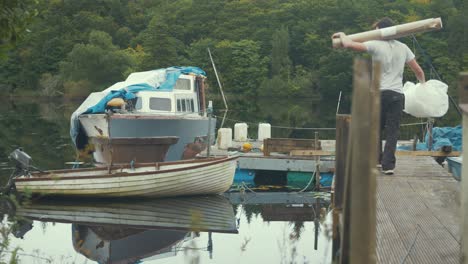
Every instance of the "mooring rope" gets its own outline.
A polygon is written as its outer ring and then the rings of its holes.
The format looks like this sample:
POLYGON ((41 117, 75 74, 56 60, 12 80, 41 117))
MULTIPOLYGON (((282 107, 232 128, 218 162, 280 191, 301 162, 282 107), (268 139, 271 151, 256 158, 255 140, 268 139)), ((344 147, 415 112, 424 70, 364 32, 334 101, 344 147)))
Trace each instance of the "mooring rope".
MULTIPOLYGON (((313 128, 295 127, 281 126, 271 125, 272 128, 288 129, 301 130, 336 130, 336 128, 313 128)), ((249 122, 235 119, 226 118, 224 119, 240 123, 245 123, 254 126, 258 126, 258 123, 249 122)), ((215 115, 214 115, 214 117, 220 117, 215 115)))
POLYGON ((308 189, 310 185, 313 181, 314 177, 315 179, 316 177, 315 178, 316 174, 317 171, 315 170, 311 177, 311 178, 308 183, 303 189, 299 191, 299 193, 303 192, 308 189))
MULTIPOLYGON (((271 128, 285 129, 296 130, 301 130, 330 131, 336 130, 336 128, 318 127, 312 128, 314 127, 293 127, 285 126, 271 125, 271 128)), ((226 118, 224 119, 239 123, 245 123, 252 126, 258 126, 258 123, 251 122, 234 119, 226 118)), ((415 123, 410 123, 402 124, 399 126, 412 126, 423 125, 427 125, 428 122, 419 122, 415 123)), ((215 115, 214 115, 213 117, 220 117, 215 115)))

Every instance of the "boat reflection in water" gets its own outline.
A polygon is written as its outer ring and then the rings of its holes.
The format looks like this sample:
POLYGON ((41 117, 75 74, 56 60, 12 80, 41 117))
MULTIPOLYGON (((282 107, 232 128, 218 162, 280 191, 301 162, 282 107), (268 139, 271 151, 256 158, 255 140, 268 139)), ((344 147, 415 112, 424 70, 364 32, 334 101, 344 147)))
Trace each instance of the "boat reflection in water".
POLYGON ((144 259, 156 259, 174 256, 183 249, 182 244, 198 236, 199 232, 209 232, 209 238, 205 250, 212 251, 211 232, 232 233, 237 233, 236 223, 233 208, 230 202, 222 196, 210 196, 188 197, 123 202, 113 201, 71 201, 45 200, 18 208, 16 212, 17 216, 33 220, 67 223, 72 223, 72 241, 74 249, 89 259, 102 263, 132 263, 144 259))

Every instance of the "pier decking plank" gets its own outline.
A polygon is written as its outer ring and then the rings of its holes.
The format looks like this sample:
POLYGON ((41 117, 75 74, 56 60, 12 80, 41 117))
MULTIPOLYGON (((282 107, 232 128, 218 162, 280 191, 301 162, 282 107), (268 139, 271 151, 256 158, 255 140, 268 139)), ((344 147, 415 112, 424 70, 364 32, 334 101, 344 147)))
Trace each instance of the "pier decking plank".
POLYGON ((459 195, 460 189, 459 182, 455 181, 450 174, 430 157, 416 157, 407 156, 398 158, 395 175, 379 175, 377 182, 377 255, 379 263, 402 263, 403 259, 407 256, 405 263, 459 263, 460 237, 460 210, 459 195))

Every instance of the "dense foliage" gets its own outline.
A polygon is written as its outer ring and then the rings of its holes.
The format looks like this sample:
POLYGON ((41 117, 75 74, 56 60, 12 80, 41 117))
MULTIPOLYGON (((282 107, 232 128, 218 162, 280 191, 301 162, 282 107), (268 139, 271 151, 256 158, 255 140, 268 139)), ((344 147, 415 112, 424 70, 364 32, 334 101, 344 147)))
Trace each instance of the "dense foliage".
MULTIPOLYGON (((359 55, 351 51, 332 50, 330 36, 337 31, 353 33, 369 30, 372 23, 380 17, 389 16, 399 23, 404 23, 432 17, 442 17, 445 30, 417 35, 418 40, 424 51, 418 50, 410 38, 401 39, 414 49, 429 78, 433 78, 428 62, 432 63, 444 82, 450 85, 450 95, 455 96, 458 72, 468 69, 468 18, 468 4, 463 0, 353 0, 187 0, 159 1, 139 0, 128 1, 110 0, 42 0, 23 40, 0 61, 0 87, 5 91, 16 94, 62 95, 66 96, 85 95, 92 91, 101 90, 113 83, 122 80, 131 72, 178 65, 195 65, 207 70, 211 88, 209 96, 214 99, 217 110, 223 108, 212 66, 206 48, 211 49, 234 119, 256 122, 267 121, 273 124, 296 127, 333 126, 339 94, 343 94, 339 112, 349 112, 351 88, 352 58, 359 55)), ((444 122, 455 124, 459 118, 452 107, 444 122)), ((414 75, 407 71, 406 80, 415 81, 414 75)))

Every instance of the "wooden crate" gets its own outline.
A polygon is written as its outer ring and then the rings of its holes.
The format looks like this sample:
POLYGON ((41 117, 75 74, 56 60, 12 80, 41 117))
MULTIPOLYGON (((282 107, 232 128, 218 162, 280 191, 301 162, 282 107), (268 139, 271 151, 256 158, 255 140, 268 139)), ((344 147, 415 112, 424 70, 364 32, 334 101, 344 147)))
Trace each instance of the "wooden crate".
POLYGON ((264 143, 263 150, 264 156, 270 156, 271 152, 278 152, 289 153, 293 150, 311 150, 309 149, 321 150, 321 145, 319 140, 317 146, 315 146, 315 140, 311 139, 301 139, 279 138, 268 138, 264 139, 264 143))

